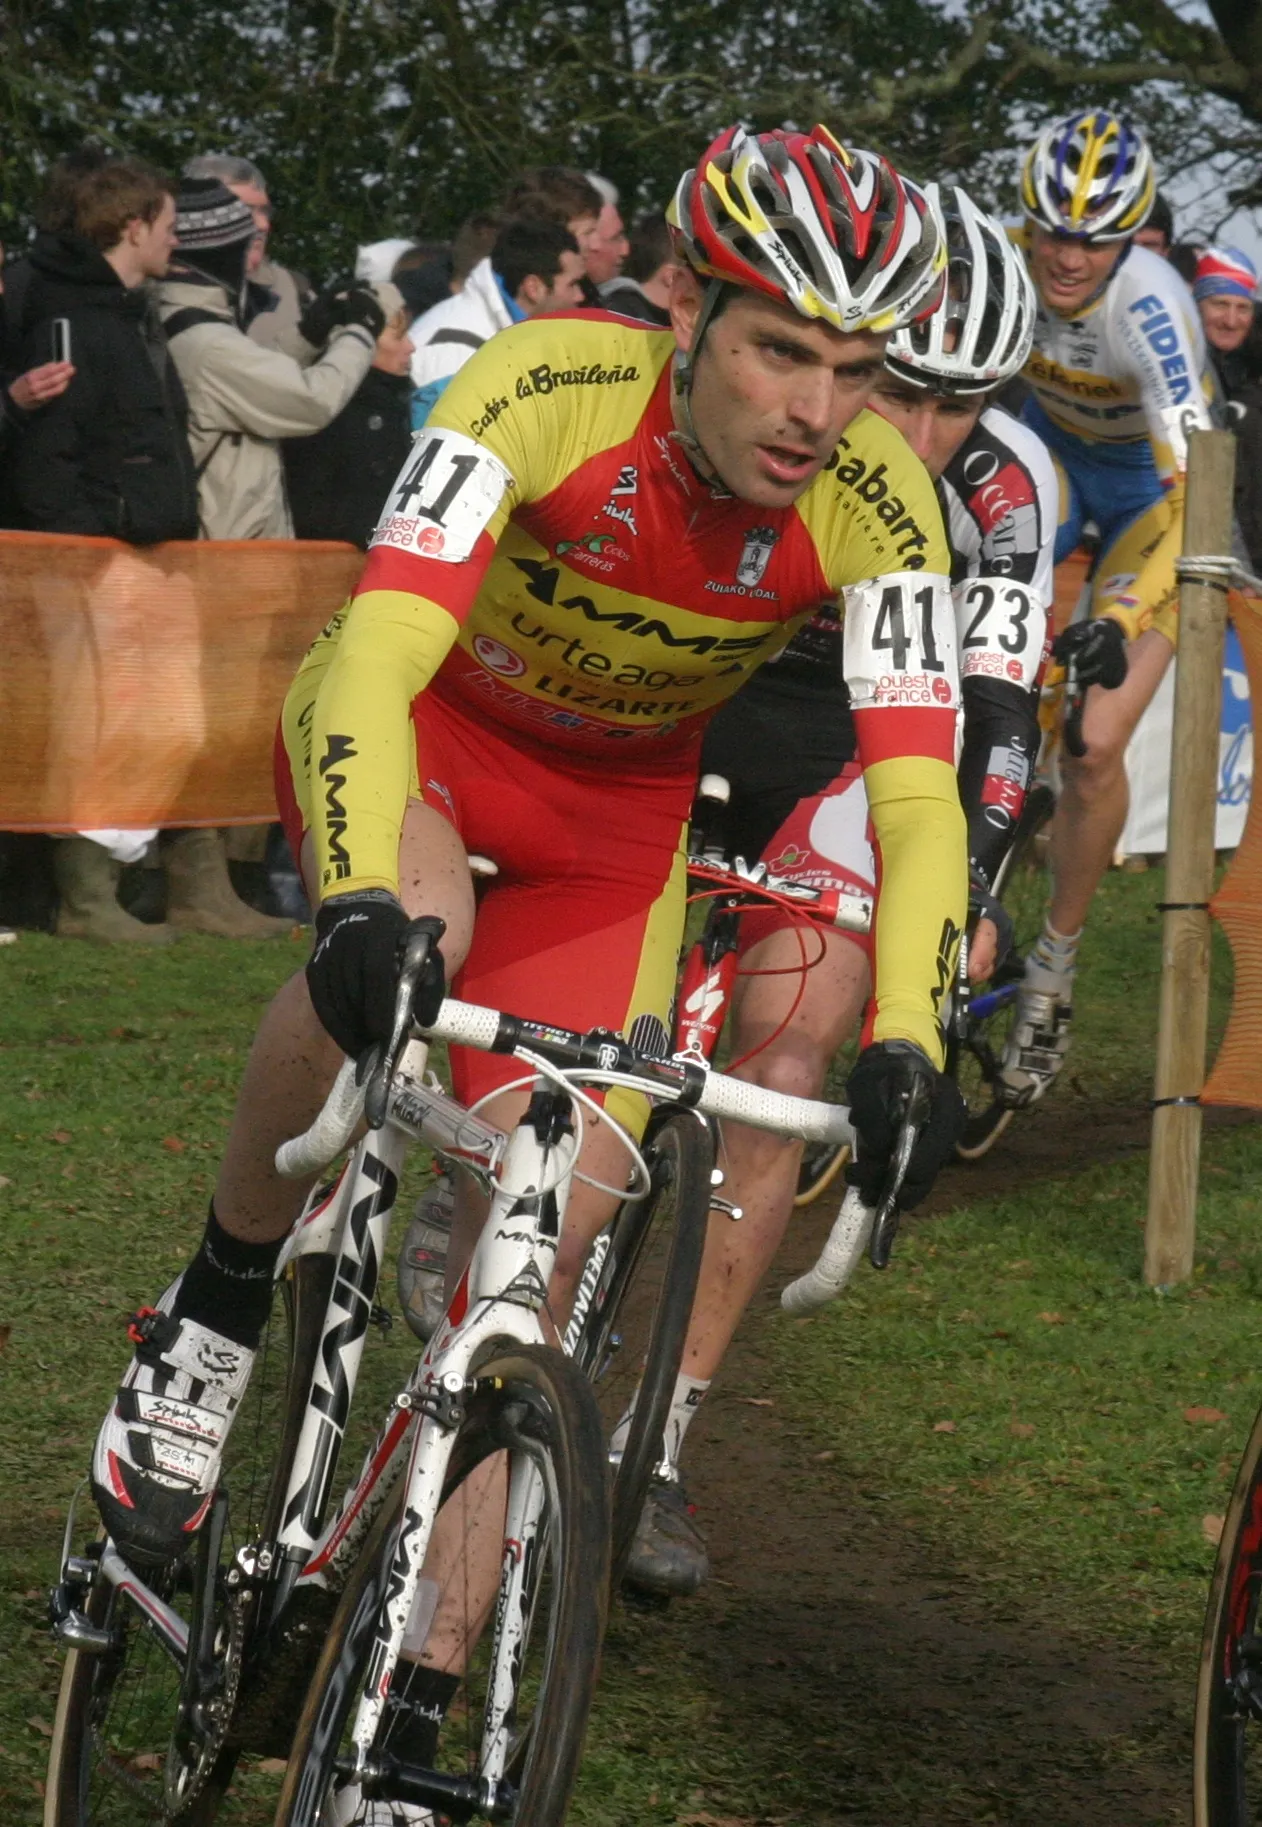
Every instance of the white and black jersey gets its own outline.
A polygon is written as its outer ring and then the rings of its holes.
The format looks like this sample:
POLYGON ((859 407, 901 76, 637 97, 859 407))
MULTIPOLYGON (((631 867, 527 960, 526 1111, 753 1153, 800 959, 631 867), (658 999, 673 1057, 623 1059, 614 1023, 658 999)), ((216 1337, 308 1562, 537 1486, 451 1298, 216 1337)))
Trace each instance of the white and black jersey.
MULTIPOLYGON (((1037 691, 1045 648, 1060 490, 1051 457, 1037 435, 1000 407, 989 406, 937 485, 951 550, 964 721, 964 743, 959 766, 961 798, 968 817, 970 862, 990 885, 1022 806, 1038 746, 1037 691)), ((798 799, 820 792, 856 754, 842 665, 842 631, 834 605, 824 603, 777 659, 763 666, 708 725, 703 751, 702 770, 724 774, 732 785, 730 849, 750 857, 758 856, 798 799)))

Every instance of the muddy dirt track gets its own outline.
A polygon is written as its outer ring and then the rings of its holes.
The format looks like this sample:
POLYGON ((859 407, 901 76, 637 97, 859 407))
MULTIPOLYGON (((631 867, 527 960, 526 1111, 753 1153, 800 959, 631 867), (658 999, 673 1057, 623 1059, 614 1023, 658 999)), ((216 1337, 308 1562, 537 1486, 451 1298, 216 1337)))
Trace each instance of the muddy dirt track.
MULTIPOLYGON (((795 1226, 768 1288, 759 1295, 692 1436, 690 1489, 711 1545, 716 1578, 702 1594, 611 1638, 610 1651, 688 1663, 726 1728, 748 1746, 766 1745, 769 1770, 783 1772, 783 1804, 758 1817, 714 1808, 696 1819, 742 1827, 764 1821, 857 1827, 1187 1827, 1191 1817, 1188 1730, 1193 1669, 1184 1684, 1157 1675, 1136 1656, 1057 1637, 1031 1607, 988 1593, 981 1569, 952 1566, 925 1541, 886 1523, 783 1422, 747 1402, 768 1387, 759 1342, 782 1283, 810 1264, 836 1207, 826 1200, 795 1226), (834 1801, 820 1803, 821 1774, 834 1801)), ((1150 1117, 1133 1107, 1076 1111, 1071 1127, 1057 1108, 1030 1113, 999 1145, 995 1159, 947 1175, 935 1209, 1146 1148, 1150 1117)), ((1207 1113, 1211 1122, 1242 1120, 1235 1114, 1207 1113)))

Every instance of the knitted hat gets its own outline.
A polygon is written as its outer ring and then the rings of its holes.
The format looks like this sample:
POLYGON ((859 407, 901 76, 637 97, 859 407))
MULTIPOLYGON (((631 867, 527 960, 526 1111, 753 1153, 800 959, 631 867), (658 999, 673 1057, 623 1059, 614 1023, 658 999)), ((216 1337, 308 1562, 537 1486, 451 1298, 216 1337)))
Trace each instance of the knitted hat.
POLYGON ((1247 255, 1236 247, 1211 247, 1203 251, 1197 261, 1192 294, 1197 301, 1214 296, 1239 296, 1251 301, 1255 298, 1258 282, 1257 268, 1247 255))
POLYGON ((176 200, 176 242, 182 251, 194 256, 202 250, 221 248, 251 240, 257 231, 251 210, 220 179, 185 179, 181 181, 176 200))

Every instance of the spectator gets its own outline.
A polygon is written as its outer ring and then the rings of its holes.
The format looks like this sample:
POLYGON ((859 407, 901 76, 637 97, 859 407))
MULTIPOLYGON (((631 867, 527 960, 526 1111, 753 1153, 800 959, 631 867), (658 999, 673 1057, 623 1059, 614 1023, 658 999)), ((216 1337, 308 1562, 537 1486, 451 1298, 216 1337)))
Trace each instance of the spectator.
POLYGON ((669 228, 661 211, 641 217, 630 233, 628 255, 622 272, 600 286, 601 303, 608 309, 663 328, 669 324, 669 303, 674 260, 669 228))
POLYGON ((567 227, 539 217, 508 222, 500 229, 489 256, 473 269, 462 291, 432 309, 413 325, 411 334, 415 349, 411 371, 417 390, 413 403, 413 425, 422 424, 451 378, 491 335, 525 318, 581 304, 584 263, 577 242, 567 227))
MULTIPOLYGON (((165 273, 174 243, 174 187, 160 172, 139 160, 88 158, 64 162, 50 187, 52 201, 30 253, 21 309, 24 357, 29 362, 51 354, 52 320, 64 319, 69 327, 74 374, 69 387, 26 424, 17 446, 12 478, 25 525, 40 531, 116 537, 139 545, 197 536, 196 483, 186 433, 186 402, 145 284, 165 273)), ((172 925, 136 921, 116 902, 120 863, 142 852, 152 833, 115 832, 72 836, 54 845, 53 868, 59 892, 57 935, 109 942, 169 943, 176 936, 172 925)), ((82 637, 79 601, 52 576, 45 586, 53 609, 47 635, 62 688, 72 702, 85 683, 78 647, 82 637)), ((87 690, 110 677, 111 644, 103 635, 87 690)), ((125 565, 109 560, 120 603, 127 598, 125 565)), ((176 888, 171 895, 173 917, 196 913, 176 888)), ((126 615, 116 614, 124 643, 126 615)), ((178 834, 173 867, 181 868, 178 834)))
MULTIPOLYGON (((503 199, 501 214, 503 220, 514 218, 542 218, 564 224, 573 236, 586 262, 598 236, 599 220, 605 203, 602 195, 581 171, 567 166, 544 166, 525 170, 503 199)), ((598 295, 589 280, 585 284, 585 302, 598 305, 598 295)))
POLYGON ((373 243, 360 245, 357 249, 353 277, 362 284, 373 286, 390 280, 399 261, 414 250, 415 242, 403 237, 389 237, 373 243))
POLYGON ((1158 192, 1147 220, 1134 236, 1135 244, 1149 248, 1163 257, 1169 259, 1174 241, 1174 228, 1172 208, 1168 200, 1162 193, 1158 192))
POLYGON ((411 342, 408 335, 409 314, 397 286, 387 282, 373 286, 374 293, 386 316, 371 367, 352 399, 329 425, 311 437, 285 442, 284 453, 288 491, 296 534, 301 539, 343 540, 366 549, 387 496, 411 445, 411 342))
POLYGON ((453 247, 451 243, 421 242, 408 250, 396 263, 390 276, 402 294, 411 319, 418 317, 451 294, 457 288, 453 284, 453 247))
POLYGON ((1262 572, 1262 387, 1259 383, 1255 343, 1257 269, 1247 255, 1233 247, 1209 247, 1200 254, 1192 290, 1202 321, 1214 370, 1229 410, 1229 423, 1238 440, 1234 509, 1254 573, 1262 572))
POLYGON ((589 171, 586 176, 602 200, 595 230, 585 250, 587 277, 598 292, 621 273, 629 251, 629 243, 619 209, 619 191, 609 180, 589 171))
POLYGON ((1171 247, 1167 256, 1169 262, 1190 289, 1194 284, 1197 264, 1204 249, 1204 244, 1199 242, 1178 242, 1171 247))
POLYGON ((469 217, 460 226, 453 241, 449 290, 453 294, 458 293, 464 286, 475 267, 488 257, 504 218, 496 212, 480 212, 469 217))
POLYGON ((248 295, 244 326, 253 341, 266 348, 278 348, 301 361, 311 360, 311 351, 300 335, 300 317, 315 294, 310 281, 303 273, 283 267, 268 256, 267 245, 274 219, 266 181, 258 166, 248 159, 229 155, 203 154, 187 162, 183 174, 186 178, 219 179, 251 210, 256 233, 247 258, 248 295))
MULTIPOLYGON (((22 430, 29 414, 63 394, 74 375, 73 363, 48 362, 21 372, 11 381, 0 385, 0 452, 14 435, 22 430)), ((0 501, 0 525, 16 525, 16 505, 10 500, 0 501)), ((0 244, 0 318, 5 313, 4 250, 0 244)))
POLYGON ((190 437, 197 466, 200 520, 203 536, 216 539, 289 538, 293 536, 278 440, 319 432, 343 408, 367 372, 384 318, 372 293, 352 286, 320 295, 299 320, 305 340, 325 352, 307 368, 279 350, 260 346, 240 328, 248 252, 256 230, 249 207, 215 179, 185 180, 178 195, 177 246, 170 273, 160 292, 160 307, 172 354, 188 395, 190 437))
POLYGON ((22 317, 22 368, 45 364, 52 355, 52 323, 63 318, 69 327, 75 378, 25 426, 14 457, 14 486, 24 524, 35 530, 118 537, 139 545, 196 536, 196 487, 186 432, 187 404, 144 284, 165 274, 174 243, 175 206, 170 182, 139 159, 105 161, 82 177, 70 229, 38 233, 31 250, 22 317))

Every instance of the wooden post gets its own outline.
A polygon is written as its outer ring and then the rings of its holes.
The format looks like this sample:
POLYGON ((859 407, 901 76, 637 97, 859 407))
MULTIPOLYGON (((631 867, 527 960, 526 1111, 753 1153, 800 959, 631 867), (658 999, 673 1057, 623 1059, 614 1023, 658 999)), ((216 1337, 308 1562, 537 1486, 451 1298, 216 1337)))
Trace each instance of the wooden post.
MULTIPOLYGON (((1199 1095, 1204 1085, 1209 992, 1210 920, 1207 905, 1212 891, 1227 583, 1189 579, 1181 583, 1162 940, 1162 969, 1144 1273, 1147 1284, 1166 1287, 1192 1276, 1201 1129, 1199 1095)), ((1215 430, 1190 434, 1183 549, 1188 558, 1231 553, 1235 436, 1215 430)))

